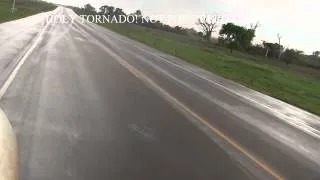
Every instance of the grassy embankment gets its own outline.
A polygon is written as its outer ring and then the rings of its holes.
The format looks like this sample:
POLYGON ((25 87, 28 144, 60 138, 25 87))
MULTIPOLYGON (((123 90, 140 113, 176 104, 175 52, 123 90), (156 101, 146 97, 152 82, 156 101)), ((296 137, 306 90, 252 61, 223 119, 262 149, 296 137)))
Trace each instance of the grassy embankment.
POLYGON ((32 15, 42 12, 49 11, 55 9, 56 6, 53 4, 45 2, 40 1, 28 2, 16 2, 16 12, 12 13, 11 11, 12 5, 12 0, 0 0, 0 23, 21 18, 32 15))
POLYGON ((105 24, 104 26, 114 31, 131 38, 151 46, 162 51, 180 58, 188 62, 199 66, 207 70, 237 82, 246 86, 279 99, 307 110, 316 114, 320 115, 320 81, 319 70, 309 69, 302 69, 293 65, 287 66, 282 63, 271 60, 267 60, 261 57, 250 56, 240 52, 236 52, 231 55, 227 49, 213 46, 210 47, 202 42, 198 41, 179 35, 158 30, 151 29, 135 25, 113 24, 105 24), (306 75, 305 71, 309 72, 314 71, 306 75))

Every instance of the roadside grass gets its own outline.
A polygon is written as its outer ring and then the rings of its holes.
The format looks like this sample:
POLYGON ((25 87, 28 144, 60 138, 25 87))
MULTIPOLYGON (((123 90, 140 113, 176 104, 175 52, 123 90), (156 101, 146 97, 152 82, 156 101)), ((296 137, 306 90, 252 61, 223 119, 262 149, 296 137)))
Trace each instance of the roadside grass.
POLYGON ((240 52, 230 54, 227 49, 219 47, 207 47, 199 45, 199 42, 195 40, 193 41, 189 39, 180 40, 170 33, 166 32, 159 33, 159 30, 155 30, 135 25, 123 24, 103 24, 102 26, 114 31, 167 53, 180 58, 188 62, 196 65, 214 73, 235 81, 248 87, 269 95, 309 111, 318 115, 320 115, 320 79, 309 75, 305 75, 300 72, 296 72, 291 66, 279 65, 280 62, 266 62, 264 58, 258 59, 254 56, 246 55, 240 52))
POLYGON ((11 11, 12 5, 12 0, 0 0, 0 23, 13 20, 18 19, 36 14, 42 12, 44 12, 52 10, 56 8, 56 6, 54 4, 41 1, 20 2, 16 2, 16 12, 12 13, 11 11))

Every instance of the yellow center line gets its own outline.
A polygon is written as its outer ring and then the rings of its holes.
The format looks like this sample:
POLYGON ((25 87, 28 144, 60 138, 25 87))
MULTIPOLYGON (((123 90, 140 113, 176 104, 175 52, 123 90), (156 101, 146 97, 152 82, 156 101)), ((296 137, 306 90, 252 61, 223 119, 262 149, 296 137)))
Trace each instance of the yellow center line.
POLYGON ((157 90, 163 95, 167 98, 178 107, 192 116, 198 120, 203 124, 211 129, 213 133, 214 133, 231 145, 236 149, 242 153, 255 163, 257 165, 276 179, 279 180, 284 180, 284 178, 273 169, 270 167, 264 162, 256 157, 248 151, 238 143, 236 141, 229 137, 217 128, 210 124, 208 122, 205 118, 203 118, 178 100, 148 77, 143 73, 135 68, 131 65, 125 60, 121 57, 108 48, 101 44, 101 45, 110 55, 135 76, 139 79, 146 83, 148 85, 157 90))

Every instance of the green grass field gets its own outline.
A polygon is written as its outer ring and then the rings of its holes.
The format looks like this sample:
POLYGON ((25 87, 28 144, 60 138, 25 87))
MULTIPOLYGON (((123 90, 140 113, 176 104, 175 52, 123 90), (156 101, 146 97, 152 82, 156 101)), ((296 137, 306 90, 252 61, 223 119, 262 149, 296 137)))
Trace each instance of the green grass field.
POLYGON ((159 30, 155 30, 134 25, 116 24, 105 24, 102 25, 114 31, 131 38, 151 46, 162 51, 180 58, 186 61, 199 66, 214 73, 235 81, 248 87, 269 95, 312 112, 316 114, 320 115, 320 79, 316 76, 305 75, 293 68, 284 65, 280 65, 276 62, 272 63, 257 59, 255 57, 243 55, 239 51, 231 55, 226 49, 215 47, 206 48, 194 40, 182 39, 178 36, 174 37, 173 33, 163 32, 159 32, 159 30))
POLYGON ((42 12, 49 11, 55 9, 56 6, 50 3, 38 1, 32 2, 17 2, 16 5, 16 12, 14 13, 11 12, 12 4, 12 0, 0 0, 0 23, 21 18, 32 15, 42 12))

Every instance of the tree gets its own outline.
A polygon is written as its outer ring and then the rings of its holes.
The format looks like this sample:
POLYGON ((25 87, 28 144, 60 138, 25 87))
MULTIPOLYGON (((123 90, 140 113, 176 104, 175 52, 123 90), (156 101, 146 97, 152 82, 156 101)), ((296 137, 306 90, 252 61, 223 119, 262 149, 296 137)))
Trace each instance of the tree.
POLYGON ((312 53, 313 54, 309 56, 309 60, 310 59, 314 61, 319 61, 320 63, 320 51, 315 51, 312 53))
POLYGON ((233 49, 240 48, 244 50, 248 51, 252 41, 255 36, 255 32, 258 25, 248 29, 244 27, 236 25, 232 23, 226 23, 228 24, 223 24, 221 29, 219 33, 221 41, 222 39, 228 44, 226 45, 230 48, 231 54, 233 50, 233 49))
POLYGON ((243 39, 242 47, 246 49, 245 50, 248 52, 250 47, 251 47, 252 43, 252 39, 253 40, 255 36, 256 30, 261 24, 258 22, 255 24, 251 24, 249 29, 245 28, 244 27, 245 32, 245 36, 246 36, 244 40, 243 39))
POLYGON ((300 55, 301 56, 303 55, 303 51, 292 49, 286 49, 283 53, 281 59, 288 65, 294 60, 298 60, 300 55))
POLYGON ((320 53, 320 51, 315 51, 311 54, 314 55, 312 56, 319 57, 320 53))
POLYGON ((142 14, 141 10, 135 10, 137 11, 133 14, 136 15, 139 17, 143 16, 142 15, 142 14))
POLYGON ((85 6, 84 4, 84 13, 87 14, 96 14, 96 11, 94 7, 90 4, 86 4, 85 6))
POLYGON ((266 49, 265 56, 266 57, 268 57, 270 50, 272 47, 272 43, 269 43, 265 41, 263 41, 263 44, 262 44, 265 49, 266 49))
POLYGON ((203 32, 198 32, 198 34, 197 32, 198 36, 202 38, 204 36, 203 32))
POLYGON ((223 24, 221 29, 219 33, 220 37, 219 36, 219 41, 223 43, 227 43, 227 45, 231 52, 232 54, 233 49, 236 48, 236 43, 235 43, 237 40, 237 34, 239 30, 238 31, 238 26, 237 26, 232 23, 226 23, 228 24, 223 24))
POLYGON ((99 14, 110 15, 114 15, 115 8, 112 6, 104 5, 100 7, 99 10, 99 14))
POLYGON ((114 11, 114 15, 118 16, 121 15, 126 15, 121 8, 116 8, 114 11))
POLYGON ((107 7, 108 16, 109 15, 114 15, 115 8, 112 6, 111 6, 107 7))
POLYGON ((282 52, 283 54, 283 49, 281 49, 281 40, 282 36, 280 36, 279 32, 277 35, 279 47, 279 50, 278 59, 280 59, 282 52))
POLYGON ((210 41, 211 37, 212 37, 212 33, 216 31, 215 30, 218 26, 218 22, 219 22, 221 18, 217 17, 213 17, 209 18, 206 16, 202 18, 199 18, 197 22, 196 21, 196 25, 200 26, 204 35, 204 39, 208 41, 210 41))
POLYGON ((265 57, 273 58, 277 58, 279 57, 279 53, 282 52, 283 52, 284 47, 277 43, 272 43, 264 41, 263 40, 263 44, 262 44, 265 50, 265 57))
POLYGON ((198 32, 193 28, 188 28, 190 29, 186 29, 182 30, 185 31, 185 34, 190 37, 193 38, 198 39, 204 37, 200 34, 198 34, 202 32, 198 32))
POLYGON ((251 50, 247 52, 254 55, 265 56, 266 52, 266 50, 263 44, 254 44, 256 45, 251 45, 249 50, 251 50))
POLYGON ((107 10, 109 6, 105 5, 104 5, 100 7, 99 10, 99 14, 108 14, 108 11, 107 10))

